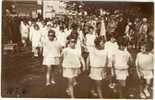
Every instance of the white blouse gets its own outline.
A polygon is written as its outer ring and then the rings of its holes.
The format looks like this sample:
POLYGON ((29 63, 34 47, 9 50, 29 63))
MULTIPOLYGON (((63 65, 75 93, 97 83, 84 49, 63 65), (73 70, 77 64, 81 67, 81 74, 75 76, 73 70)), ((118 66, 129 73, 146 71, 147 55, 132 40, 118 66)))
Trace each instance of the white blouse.
POLYGON ((62 53, 63 55, 63 61, 62 66, 65 68, 80 68, 81 66, 80 60, 81 58, 80 52, 79 54, 78 51, 79 53, 78 49, 72 49, 69 47, 68 47, 64 49, 62 53))
POLYGON ((94 46, 94 44, 95 46, 94 41, 96 37, 94 34, 87 34, 86 37, 86 46, 94 46))
POLYGON ((153 54, 149 53, 150 54, 138 53, 137 55, 136 62, 136 66, 140 67, 141 69, 148 70, 153 70, 153 54))
POLYGON ((51 41, 48 39, 46 39, 43 44, 43 56, 46 57, 60 57, 60 54, 62 46, 61 46, 57 40, 51 41))
POLYGON ((131 58, 131 56, 129 52, 125 50, 124 51, 120 50, 117 50, 117 51, 114 56, 113 59, 114 63, 114 67, 117 69, 128 69, 129 66, 128 63, 131 58))
POLYGON ((90 52, 90 57, 89 55, 90 59, 90 66, 93 67, 105 67, 107 63, 108 58, 107 57, 107 53, 104 49, 102 50, 97 50, 95 47, 94 50, 90 52))

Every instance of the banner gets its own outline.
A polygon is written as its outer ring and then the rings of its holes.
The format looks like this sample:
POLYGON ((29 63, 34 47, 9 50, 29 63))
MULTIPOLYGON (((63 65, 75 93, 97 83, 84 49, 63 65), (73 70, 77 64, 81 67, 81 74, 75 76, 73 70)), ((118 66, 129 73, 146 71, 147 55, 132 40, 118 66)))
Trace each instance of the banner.
POLYGON ((65 10, 66 4, 64 2, 55 0, 44 0, 43 3, 43 17, 46 18, 51 18, 55 16, 55 14, 65 14, 66 11, 65 10))

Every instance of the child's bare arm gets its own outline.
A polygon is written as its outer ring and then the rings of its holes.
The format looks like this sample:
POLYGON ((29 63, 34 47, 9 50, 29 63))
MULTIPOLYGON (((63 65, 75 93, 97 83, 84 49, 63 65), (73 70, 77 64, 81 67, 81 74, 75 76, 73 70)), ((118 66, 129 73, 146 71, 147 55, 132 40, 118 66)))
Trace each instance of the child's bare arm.
POLYGON ((64 52, 62 50, 60 57, 60 64, 62 64, 63 60, 63 58, 64 52))
POLYGON ((83 66, 82 70, 85 71, 86 69, 85 61, 84 60, 82 56, 81 55, 80 59, 83 66))
POLYGON ((141 75, 139 63, 138 60, 139 62, 139 56, 137 55, 135 63, 136 67, 136 69, 139 79, 141 76, 141 75))
POLYGON ((108 65, 108 56, 106 56, 106 63, 105 67, 109 66, 108 65))
POLYGON ((130 54, 129 58, 129 62, 128 60, 129 64, 128 62, 129 66, 133 67, 131 66, 134 66, 134 62, 132 56, 130 54))
POLYGON ((90 64, 90 56, 88 56, 86 60, 86 67, 88 71, 90 64))
POLYGON ((113 55, 112 58, 112 70, 114 74, 113 73, 114 78, 116 76, 115 69, 115 55, 113 55))

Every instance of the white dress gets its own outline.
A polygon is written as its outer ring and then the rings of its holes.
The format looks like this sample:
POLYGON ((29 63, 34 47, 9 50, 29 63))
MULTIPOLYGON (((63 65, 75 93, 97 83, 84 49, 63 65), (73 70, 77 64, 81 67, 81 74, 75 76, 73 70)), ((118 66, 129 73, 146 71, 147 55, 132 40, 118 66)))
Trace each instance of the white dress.
POLYGON ((129 52, 125 50, 124 51, 120 50, 117 50, 117 51, 114 56, 113 58, 115 71, 117 81, 118 80, 126 80, 126 79, 128 75, 128 67, 129 69, 128 63, 131 58, 131 56, 129 52))
POLYGON ((59 65, 60 63, 60 57, 61 47, 62 47, 57 40, 51 41, 47 39, 44 41, 43 48, 43 65, 59 65))
POLYGON ((110 67, 111 69, 112 65, 112 59, 114 58, 112 58, 115 53, 118 49, 118 47, 117 42, 113 43, 109 41, 108 40, 105 44, 105 50, 107 51, 108 55, 108 67, 110 67))
POLYGON ((89 53, 90 52, 95 48, 95 46, 94 41, 96 37, 94 34, 86 34, 86 47, 89 53))
POLYGON ((25 23, 21 22, 20 29, 22 39, 28 39, 29 33, 29 26, 24 24, 25 23))
POLYGON ((32 43, 32 36, 34 29, 33 25, 29 27, 29 39, 32 43))
POLYGON ((107 63, 107 52, 104 50, 99 50, 95 49, 91 52, 90 53, 89 55, 90 59, 90 64, 91 68, 90 73, 89 75, 91 79, 96 80, 101 80, 105 78, 106 76, 106 72, 105 68, 107 63))
POLYGON ((153 54, 151 53, 147 54, 139 53, 137 54, 136 63, 137 68, 139 65, 140 69, 140 70, 143 75, 144 79, 152 79, 153 77, 153 54))
POLYGON ((67 34, 65 32, 57 31, 56 35, 57 39, 60 43, 62 46, 66 47, 67 39, 67 34))
POLYGON ((72 49, 68 47, 64 49, 62 53, 63 55, 63 61, 62 65, 63 69, 63 77, 70 78, 72 78, 78 76, 78 75, 80 72, 81 63, 80 60, 81 55, 78 53, 78 49, 72 49))
POLYGON ((41 35, 40 30, 33 30, 32 37, 31 36, 32 40, 32 46, 33 48, 40 47, 41 43, 41 35))
POLYGON ((48 39, 48 29, 45 25, 45 27, 42 27, 40 31, 41 33, 41 47, 43 47, 43 44, 44 40, 48 39))

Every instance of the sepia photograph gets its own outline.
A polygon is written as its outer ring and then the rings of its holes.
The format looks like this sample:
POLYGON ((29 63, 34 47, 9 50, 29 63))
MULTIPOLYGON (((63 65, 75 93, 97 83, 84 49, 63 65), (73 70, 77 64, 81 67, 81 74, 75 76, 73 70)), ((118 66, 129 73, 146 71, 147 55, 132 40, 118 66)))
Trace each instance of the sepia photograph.
POLYGON ((100 98, 105 99, 153 99, 153 92, 154 84, 153 86, 154 74, 154 2, 130 1, 108 1, 64 0, 2 0, 1 14, 2 18, 1 29, 1 43, 2 47, 1 58, 1 97, 4 98, 66 98, 71 99, 71 98, 98 99, 100 98))

